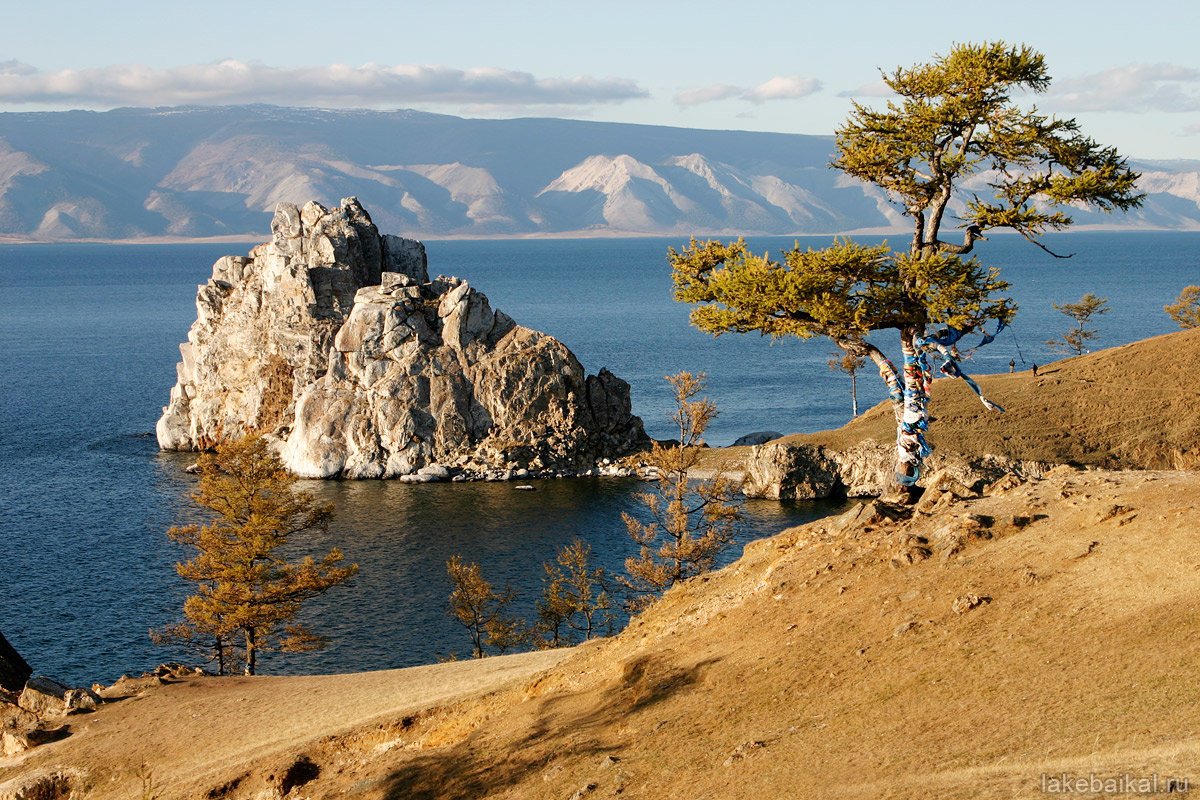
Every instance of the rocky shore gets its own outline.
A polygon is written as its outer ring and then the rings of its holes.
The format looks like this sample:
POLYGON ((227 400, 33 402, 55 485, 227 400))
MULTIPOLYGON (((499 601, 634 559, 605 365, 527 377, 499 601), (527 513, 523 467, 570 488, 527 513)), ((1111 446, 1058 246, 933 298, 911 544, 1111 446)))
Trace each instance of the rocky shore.
POLYGON ((156 428, 160 448, 171 450, 203 450, 230 436, 261 433, 277 444, 287 467, 304 478, 395 478, 411 481, 499 479, 619 472, 612 462, 649 444, 640 419, 632 414, 628 384, 604 368, 590 376, 567 347, 549 335, 521 326, 465 281, 454 277, 429 278, 425 248, 420 242, 379 233, 359 201, 351 197, 332 210, 311 201, 302 208, 281 203, 272 222, 272 241, 254 248, 247 257, 224 257, 215 263, 212 278, 197 292, 197 318, 182 346, 176 384, 156 428))

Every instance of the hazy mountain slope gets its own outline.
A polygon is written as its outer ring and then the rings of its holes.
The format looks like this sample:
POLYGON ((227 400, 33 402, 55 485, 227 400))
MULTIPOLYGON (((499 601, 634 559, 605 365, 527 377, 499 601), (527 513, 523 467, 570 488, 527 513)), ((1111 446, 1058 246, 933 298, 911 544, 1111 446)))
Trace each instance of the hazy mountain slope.
MULTIPOLYGON (((347 195, 358 195, 384 227, 419 236, 600 233, 819 233, 894 227, 902 223, 898 210, 878 191, 828 168, 833 137, 690 129, 552 119, 478 120, 411 111, 369 112, 246 106, 0 114, 0 236, 43 240, 238 235, 261 230, 277 202, 319 198, 330 205, 347 195)), ((1080 223, 1200 230, 1200 162, 1176 161, 1143 164, 1147 208, 1125 218, 1080 213, 1080 223)))

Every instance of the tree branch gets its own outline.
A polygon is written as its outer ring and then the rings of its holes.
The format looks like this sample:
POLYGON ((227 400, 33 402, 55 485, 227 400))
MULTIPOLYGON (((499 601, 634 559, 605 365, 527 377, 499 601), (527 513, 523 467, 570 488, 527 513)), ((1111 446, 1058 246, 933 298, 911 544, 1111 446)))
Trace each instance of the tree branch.
POLYGON ((1064 255, 1054 252, 1042 243, 1028 234, 1027 232, 1018 228, 1017 232, 1021 234, 1025 239, 1052 256, 1061 259, 1068 259, 1073 257, 1074 253, 1064 255))

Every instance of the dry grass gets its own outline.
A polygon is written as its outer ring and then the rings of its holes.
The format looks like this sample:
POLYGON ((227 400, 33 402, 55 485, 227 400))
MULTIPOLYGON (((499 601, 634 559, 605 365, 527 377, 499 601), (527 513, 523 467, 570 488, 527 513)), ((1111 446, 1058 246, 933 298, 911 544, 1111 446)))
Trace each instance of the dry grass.
MULTIPOLYGON (((933 383, 931 410, 936 419, 928 436, 934 445, 956 453, 1004 455, 1019 460, 1140 469, 1195 469, 1200 462, 1200 328, 1161 336, 1044 365, 1035 378, 1030 371, 977 377, 987 396, 1007 409, 1005 414, 988 413, 963 381, 941 378, 933 383)), ((803 441, 844 449, 867 439, 891 442, 896 437, 891 408, 882 403, 839 429, 784 437, 789 441, 803 441)), ((720 448, 705 457, 734 470, 749 448, 720 448)))
MULTIPOLYGON (((1060 467, 1044 479, 973 500, 957 501, 933 516, 873 504, 751 544, 735 565, 675 588, 618 637, 578 649, 568 660, 502 691, 389 716, 333 736, 290 739, 260 758, 245 750, 194 788, 230 785, 225 798, 255 797, 304 758, 313 777, 295 792, 314 798, 567 798, 571 797, 714 798, 840 797, 952 798, 1039 797, 1042 773, 1188 775, 1200 761, 1200 693, 1193 640, 1200 617, 1200 473, 1078 471, 1060 467)), ((93 731, 50 747, 37 764, 76 767, 71 748, 105 741, 125 757, 131 741, 182 735, 163 719, 163 730, 125 730, 123 739, 103 732, 121 705, 94 714, 93 731)), ((234 729, 285 711, 266 695, 255 706, 220 705, 234 729)), ((163 798, 188 796, 159 767, 163 798)), ((426 669, 474 669, 482 665, 451 664, 426 669)), ((312 703, 324 695, 314 677, 312 703)))

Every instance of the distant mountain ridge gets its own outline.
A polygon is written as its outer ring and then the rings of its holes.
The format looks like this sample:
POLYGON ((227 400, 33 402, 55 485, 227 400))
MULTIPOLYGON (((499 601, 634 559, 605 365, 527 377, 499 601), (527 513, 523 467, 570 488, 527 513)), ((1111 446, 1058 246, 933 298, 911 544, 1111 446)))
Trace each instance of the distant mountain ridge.
MULTIPOLYGON (((417 236, 780 234, 826 233, 906 228, 898 209, 878 190, 829 168, 834 137, 695 129, 554 119, 480 120, 412 111, 378 112, 285 108, 261 105, 0 114, 0 236, 44 241, 231 236, 262 237, 277 202, 318 198, 330 205, 353 194, 372 210, 379 226, 417 236)), ((1144 208, 1124 217, 1079 211, 1077 223, 1128 228, 1200 230, 1200 161, 1135 162, 1148 198, 1144 208)))

